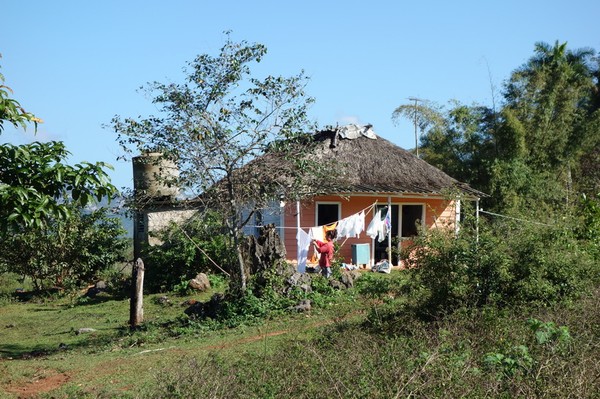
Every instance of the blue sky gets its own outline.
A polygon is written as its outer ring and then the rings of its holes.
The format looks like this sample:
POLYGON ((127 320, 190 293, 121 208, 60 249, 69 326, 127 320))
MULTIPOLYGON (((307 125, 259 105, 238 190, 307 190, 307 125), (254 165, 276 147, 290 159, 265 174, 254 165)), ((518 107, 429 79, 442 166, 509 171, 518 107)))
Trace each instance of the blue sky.
POLYGON ((468 104, 476 103, 491 106, 493 91, 499 97, 503 81, 531 56, 535 42, 567 42, 570 49, 588 47, 600 51, 600 4, 597 0, 409 1, 240 1, 125 1, 37 1, 5 1, 1 13, 0 66, 14 97, 28 110, 45 121, 34 137, 32 128, 25 132, 7 128, 0 141, 19 144, 36 140, 63 140, 72 154, 69 163, 104 161, 113 165, 112 180, 119 187, 132 187, 131 164, 115 160, 122 153, 112 132, 102 127, 116 114, 125 117, 151 114, 156 109, 138 88, 150 81, 181 81, 183 67, 198 54, 209 53, 215 55, 224 42, 224 30, 232 30, 232 39, 263 43, 269 53, 256 69, 256 75, 292 75, 304 69, 311 78, 307 92, 317 99, 309 115, 320 124, 371 123, 376 133, 404 148, 414 147, 414 129, 408 120, 396 126, 391 119, 392 111, 413 96, 444 104, 453 99, 468 104))

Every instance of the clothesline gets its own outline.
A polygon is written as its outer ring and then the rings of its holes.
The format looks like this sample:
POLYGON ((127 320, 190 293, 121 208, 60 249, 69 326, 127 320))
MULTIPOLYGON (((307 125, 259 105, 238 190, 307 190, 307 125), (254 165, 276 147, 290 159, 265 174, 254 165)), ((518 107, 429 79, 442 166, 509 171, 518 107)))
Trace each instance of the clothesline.
MULTIPOLYGON (((326 232, 336 228, 338 232, 338 238, 347 237, 340 246, 343 246, 349 237, 353 237, 358 238, 365 229, 365 216, 377 206, 377 202, 351 215, 332 223, 320 226, 316 226, 308 228, 308 232, 301 228, 297 228, 297 236, 296 234, 298 253, 297 257, 298 263, 298 271, 302 273, 305 271, 310 245, 320 241, 323 242, 326 236, 326 232)), ((367 229, 367 235, 373 238, 378 235, 380 243, 388 233, 389 229, 389 206, 385 218, 381 219, 381 209, 377 211, 367 229)), ((315 254, 319 251, 315 247, 315 254)))
POLYGON ((479 209, 479 213, 484 213, 495 216, 501 217, 518 221, 526 222, 527 223, 541 225, 545 226, 552 227, 552 225, 546 224, 544 223, 527 220, 504 215, 486 211, 479 209))
MULTIPOLYGON (((273 226, 274 228, 283 229, 293 229, 295 230, 299 228, 302 229, 309 229, 313 227, 317 227, 328 226, 341 220, 346 219, 344 218, 341 219, 336 221, 325 225, 317 226, 273 226)), ((349 216, 348 217, 358 214, 362 212, 366 212, 365 216, 369 214, 373 208, 377 205, 378 201, 377 201, 372 204, 360 210, 349 216)), ((265 225, 247 225, 244 227, 256 228, 265 227, 265 225)))

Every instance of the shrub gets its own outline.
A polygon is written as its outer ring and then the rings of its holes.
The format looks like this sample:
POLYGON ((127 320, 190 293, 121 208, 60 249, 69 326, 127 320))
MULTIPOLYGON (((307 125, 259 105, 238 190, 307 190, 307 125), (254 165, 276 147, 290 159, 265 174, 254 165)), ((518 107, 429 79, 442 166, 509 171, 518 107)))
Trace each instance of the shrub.
POLYGON ((590 198, 583 195, 579 204, 578 211, 581 221, 578 225, 577 229, 578 237, 586 243, 588 250, 597 262, 600 260, 600 200, 597 198, 590 198))
POLYGON ((412 266, 416 268, 413 281, 414 292, 421 292, 421 299, 425 301, 423 308, 429 313, 435 314, 441 311, 454 309, 467 303, 470 295, 475 292, 469 269, 474 262, 473 253, 473 247, 469 241, 464 239, 455 239, 447 231, 435 230, 415 241, 412 260, 412 266))
POLYGON ((124 238, 125 232, 118 218, 110 217, 105 208, 85 213, 74 205, 70 204, 72 216, 65 220, 52 220, 44 227, 30 229, 13 235, 0 240, 0 269, 31 278, 35 288, 42 289, 52 285, 62 288, 76 287, 96 279, 98 275, 123 259, 124 252, 128 245, 128 240, 124 238))
POLYGON ((573 227, 565 223, 550 226, 502 220, 487 224, 482 222, 478 241, 471 229, 463 228, 458 236, 442 230, 432 230, 421 234, 411 249, 410 265, 414 268, 414 278, 411 282, 411 289, 423 313, 432 316, 466 306, 481 306, 487 304, 506 306, 514 304, 535 303, 541 305, 549 305, 577 297, 588 291, 594 281, 589 277, 597 273, 597 263, 577 238, 573 227))
POLYGON ((513 376, 520 372, 525 373, 529 372, 533 366, 534 360, 530 355, 528 347, 523 345, 518 345, 510 348, 510 350, 506 353, 495 352, 487 354, 484 359, 484 364, 491 369, 495 370, 499 373, 498 377, 500 378, 513 376))
POLYGON ((217 274, 221 272, 210 259, 214 260, 220 267, 227 269, 227 265, 233 264, 234 260, 233 255, 227 242, 228 238, 222 231, 217 216, 213 213, 209 213, 201 217, 196 217, 181 225, 172 223, 156 236, 163 244, 147 247, 144 252, 144 261, 147 265, 145 277, 145 285, 152 292, 158 292, 171 291, 183 281, 187 281, 195 277, 198 273, 203 272, 211 274, 217 274))
POLYGON ((527 224, 513 228, 513 232, 507 237, 508 244, 507 249, 511 261, 509 271, 511 275, 511 280, 504 293, 508 301, 525 302, 533 302, 543 305, 548 305, 578 297, 589 289, 593 281, 591 277, 597 267, 592 257, 584 248, 583 243, 576 238, 573 227, 567 224, 560 223, 551 226, 527 224))

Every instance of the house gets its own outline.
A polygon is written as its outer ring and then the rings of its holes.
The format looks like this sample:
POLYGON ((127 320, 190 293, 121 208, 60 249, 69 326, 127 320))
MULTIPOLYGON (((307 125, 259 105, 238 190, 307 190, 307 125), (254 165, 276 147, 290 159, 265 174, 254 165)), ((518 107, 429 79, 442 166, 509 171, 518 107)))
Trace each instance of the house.
MULTIPOLYGON (((288 261, 297 262, 299 253, 297 236, 299 231, 329 224, 363 212, 366 227, 381 210, 380 217, 389 213, 390 228, 385 238, 373 238, 363 232, 357 236, 338 239, 339 253, 346 263, 372 265, 381 259, 388 258, 392 245, 403 245, 418 233, 419 228, 436 228, 459 229, 461 198, 478 201, 484 194, 458 181, 406 150, 375 134, 371 126, 350 125, 320 131, 313 136, 316 143, 314 159, 331 164, 335 171, 335 179, 323 183, 322 195, 299 201, 273 201, 271 207, 253 215, 251 221, 244 229, 244 234, 255 234, 260 225, 273 224, 278 228, 286 248, 288 261)), ((189 205, 184 207, 173 206, 173 201, 167 200, 163 207, 156 201, 136 218, 137 237, 148 239, 148 232, 165 225, 167 221, 191 215, 189 205), (186 209, 187 214, 180 214, 179 209, 186 209)), ((400 265, 401 260, 392 258, 392 265, 400 265)), ((278 160, 269 160, 276 171, 278 160)), ((147 163, 142 167, 147 169, 157 167, 147 163)), ((150 172, 146 171, 140 176, 147 176, 150 172)), ((245 170, 252 172, 251 166, 245 170)))
MULTIPOLYGON (((391 226, 387 237, 381 241, 370 237, 364 232, 357 237, 341 238, 337 241, 340 247, 339 253, 347 263, 369 265, 388 257, 392 244, 402 245, 416 235, 419 227, 457 229, 460 218, 460 198, 478 201, 484 194, 458 181, 406 150, 375 134, 370 125, 364 126, 349 125, 319 132, 313 137, 318 143, 316 157, 332 164, 337 170, 336 179, 327 193, 302 201, 282 204, 259 216, 278 226, 290 261, 297 261, 299 251, 297 237, 298 229, 306 231, 312 227, 330 224, 361 212, 365 212, 365 226, 370 223, 379 210, 383 208, 382 215, 389 209, 391 226)), ((399 259, 392 259, 393 265, 399 265, 399 259)), ((307 257, 311 258, 312 247, 307 257)))

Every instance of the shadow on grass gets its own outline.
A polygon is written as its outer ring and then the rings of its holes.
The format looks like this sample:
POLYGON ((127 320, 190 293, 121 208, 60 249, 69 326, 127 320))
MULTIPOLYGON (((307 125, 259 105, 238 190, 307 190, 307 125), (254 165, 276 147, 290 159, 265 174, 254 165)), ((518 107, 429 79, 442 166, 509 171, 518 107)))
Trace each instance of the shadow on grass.
MULTIPOLYGON (((56 289, 48 289, 50 290, 27 291, 17 291, 8 295, 13 300, 20 303, 52 302, 68 297, 64 290, 56 289)), ((120 301, 129 298, 129 294, 122 291, 101 291, 91 294, 85 293, 76 297, 72 302, 63 306, 69 307, 78 306, 96 305, 110 301, 120 301)), ((54 309, 39 309, 39 311, 49 311, 54 309)))
POLYGON ((24 346, 17 344, 5 344, 0 346, 0 359, 6 359, 13 360, 17 359, 21 360, 25 360, 47 356, 54 351, 45 346, 37 346, 33 348, 24 346))
POLYGON ((45 301, 51 299, 55 299, 63 294, 64 290, 57 288, 50 288, 43 290, 34 290, 28 291, 17 289, 14 293, 10 294, 11 298, 18 302, 24 302, 45 301))
POLYGON ((48 344, 28 345, 15 343, 5 344, 0 344, 0 360, 6 359, 15 360, 26 360, 37 359, 51 356, 61 352, 67 352, 79 349, 98 348, 114 342, 127 333, 128 329, 125 327, 108 327, 106 328, 100 328, 85 332, 79 333, 78 330, 71 329, 41 334, 41 336, 48 337, 64 336, 63 342, 56 341, 48 344))
POLYGON ((76 307, 83 306, 96 305, 104 303, 111 301, 120 301, 129 297, 127 295, 117 294, 117 295, 104 292, 93 296, 83 295, 77 298, 72 305, 76 307))

